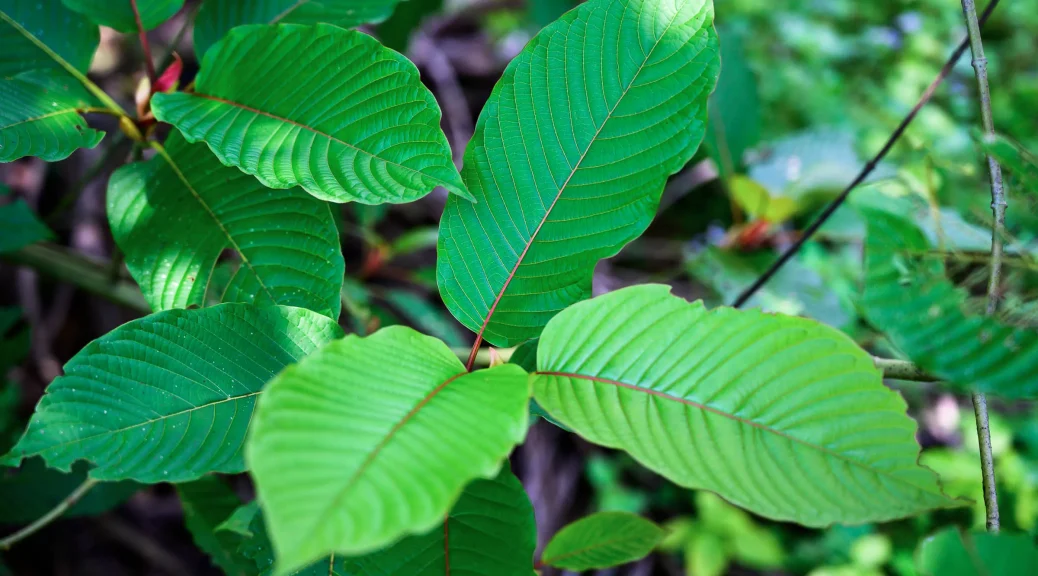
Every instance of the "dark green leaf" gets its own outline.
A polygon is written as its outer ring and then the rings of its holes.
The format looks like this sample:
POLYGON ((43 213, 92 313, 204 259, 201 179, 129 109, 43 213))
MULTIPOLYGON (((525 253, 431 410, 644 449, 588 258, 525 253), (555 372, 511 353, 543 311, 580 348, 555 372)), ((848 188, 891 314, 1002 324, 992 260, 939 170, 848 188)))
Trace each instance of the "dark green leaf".
MULTIPOLYGON (((36 216, 28 205, 23 200, 19 199, 11 203, 0 206, 0 230, 4 231, 0 237, 0 253, 7 252, 12 252, 30 244, 53 238, 53 234, 36 216)), ((2 93, 2 85, 4 81, 0 80, 0 93, 2 93)))
MULTIPOLYGON (((114 0, 63 0, 64 4, 74 11, 84 15, 97 24, 109 27, 124 33, 137 33, 138 29, 134 13, 130 1, 114 0)), ((184 0, 135 0, 144 30, 150 30, 157 27, 178 12, 184 4, 184 0)))
POLYGON ((0 53, 0 78, 9 79, 23 72, 41 69, 54 70, 74 75, 86 73, 100 40, 100 34, 97 26, 65 7, 60 0, 0 0, 0 45, 3 49, 0 53))
MULTIPOLYGON (((89 466, 84 462, 75 463, 69 472, 62 472, 47 467, 41 458, 31 458, 24 461, 18 469, 0 469, 0 493, 4 494, 0 501, 0 522, 7 524, 21 524, 34 521, 52 509, 85 481, 89 466)), ((120 505, 144 486, 135 482, 123 481, 96 485, 65 513, 64 517, 93 516, 106 512, 120 505)))
POLYGON ((0 110, 0 162, 9 162, 27 156, 35 156, 47 161, 58 161, 66 158, 79 148, 92 148, 100 142, 104 133, 90 128, 77 111, 86 105, 85 93, 80 89, 67 92, 56 91, 18 77, 10 79, 0 79, 0 102, 4 103, 0 110))
POLYGON ((182 504, 185 524, 197 546, 211 557, 212 561, 229 576, 245 575, 251 572, 249 562, 238 554, 237 548, 241 540, 241 536, 232 532, 216 530, 220 523, 236 512, 242 502, 229 486, 219 478, 212 476, 207 476, 198 480, 177 485, 177 492, 182 504))
POLYGON ((917 551, 916 566, 921 576, 1031 576, 1038 572, 1038 551, 1030 535, 1023 533, 969 533, 950 527, 926 539, 917 551))
POLYGON ((579 572, 593 569, 617 566, 638 560, 647 555, 661 542, 666 532, 654 523, 637 515, 624 512, 600 512, 571 523, 558 532, 545 547, 542 557, 542 564, 579 572))

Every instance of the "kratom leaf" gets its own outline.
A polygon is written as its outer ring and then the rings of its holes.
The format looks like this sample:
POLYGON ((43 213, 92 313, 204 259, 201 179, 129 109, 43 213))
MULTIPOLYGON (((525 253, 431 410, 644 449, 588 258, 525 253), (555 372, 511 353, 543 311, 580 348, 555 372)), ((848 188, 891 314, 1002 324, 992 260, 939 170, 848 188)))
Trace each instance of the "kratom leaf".
POLYGON ((1038 551, 1030 535, 1023 533, 968 533, 954 527, 949 527, 923 541, 916 554, 916 566, 921 576, 1029 576, 1038 572, 1038 551))
POLYGON ((65 365, 65 375, 54 380, 39 403, 24 436, 0 464, 15 465, 27 456, 41 455, 51 467, 66 470, 78 459, 95 464, 88 475, 99 480, 133 479, 144 483, 190 481, 210 472, 243 472, 243 447, 256 399, 265 383, 284 368, 343 333, 330 318, 302 309, 278 306, 259 308, 243 304, 225 304, 204 309, 163 311, 126 324, 87 345, 65 365))
POLYGON ((0 162, 10 162, 26 156, 35 156, 47 161, 58 161, 66 158, 79 148, 92 148, 100 142, 105 133, 90 128, 77 111, 86 105, 86 101, 73 93, 65 93, 52 90, 18 77, 10 79, 0 79, 0 100, 5 104, 0 110, 0 162))
POLYGON ((440 522, 467 483, 474 479, 494 477, 508 453, 526 435, 529 386, 526 372, 513 364, 469 373, 446 344, 402 326, 392 326, 363 339, 353 335, 325 347, 274 379, 259 405, 247 455, 277 553, 280 573, 296 569, 333 552, 351 555, 367 553, 406 535, 424 532, 440 522))
POLYGON ((377 23, 389 17, 400 0, 206 0, 200 8, 195 20, 194 37, 195 50, 200 61, 210 47, 222 38, 234 27, 249 24, 308 24, 327 23, 346 28, 368 23, 377 23))
POLYGON ((23 72, 42 69, 60 71, 69 75, 86 74, 100 40, 99 29, 82 16, 73 12, 63 5, 61 0, 0 0, 0 62, 0 78, 11 78, 23 72))
POLYGON ((242 539, 240 535, 229 531, 218 531, 217 527, 240 507, 241 501, 232 489, 219 478, 209 475, 194 481, 177 485, 176 489, 182 505, 185 525, 191 534, 195 544, 211 558, 214 564, 229 576, 244 575, 251 572, 250 563, 236 551, 242 539))
POLYGON ((458 320, 497 347, 508 347, 537 336, 551 317, 573 303, 590 296, 592 272, 597 261, 614 254, 644 231, 656 212, 665 181, 691 158, 703 136, 707 101, 718 74, 717 39, 712 26, 713 4, 706 0, 590 0, 540 32, 506 70, 483 110, 465 155, 463 180, 477 200, 476 205, 449 197, 441 222, 437 273, 441 297, 458 320))
POLYGON ((914 224, 895 215, 880 211, 863 209, 868 227, 865 255, 865 288, 861 301, 864 316, 910 359, 929 374, 963 388, 1012 397, 1032 397, 1038 393, 1038 333, 1032 329, 1007 325, 994 318, 964 312, 965 294, 946 278, 942 260, 924 255, 931 249, 929 243, 914 224))
POLYGON ((367 204, 410 202, 424 196, 437 185, 469 198, 451 159, 451 151, 440 126, 441 113, 431 93, 421 84, 417 68, 402 55, 387 49, 365 34, 328 25, 253 25, 236 28, 206 54, 193 91, 154 95, 153 108, 157 119, 174 124, 192 142, 205 141, 222 162, 257 177, 266 186, 279 189, 300 186, 318 198, 336 202, 356 201, 367 204))
MULTIPOLYGON (((30 458, 23 462, 18 470, 0 470, 0 514, 0 524, 22 524, 34 521, 50 511, 85 481, 89 467, 85 462, 75 463, 70 472, 62 472, 47 467, 41 458, 30 458)), ((124 481, 100 483, 81 497, 62 517, 95 516, 116 508, 144 486, 134 482, 124 481)))
MULTIPOLYGON (((0 253, 11 252, 34 243, 53 238, 53 233, 36 216, 24 200, 18 199, 12 203, 0 206, 0 228, 3 232, 0 236, 0 253)), ((0 79, 0 86, 5 82, 0 79)))
POLYGON ((620 290, 568 308, 549 323, 540 340, 533 394, 545 410, 591 442, 625 450, 645 466, 682 486, 710 490, 739 506, 766 517, 814 526, 882 521, 959 503, 942 494, 935 473, 916 464, 920 449, 915 439, 916 423, 907 416, 904 399, 884 385, 871 357, 840 332, 811 320, 723 308, 711 310, 670 295, 667 286, 645 285, 620 290))
POLYGON ((251 538, 254 535, 250 527, 256 515, 260 513, 259 503, 254 500, 236 508, 226 519, 215 527, 216 532, 225 531, 251 538))
POLYGON ((113 236, 125 254, 127 266, 152 308, 159 310, 205 304, 205 296, 222 251, 231 251, 240 264, 220 297, 220 301, 291 305, 307 308, 336 319, 339 315, 344 263, 334 217, 328 205, 297 189, 271 191, 243 172, 222 165, 203 144, 190 144, 174 132, 167 141, 164 151, 148 161, 125 166, 112 175, 107 194, 108 214, 113 236))
MULTIPOLYGON (((138 29, 131 2, 127 1, 99 0, 63 0, 64 4, 72 10, 85 16, 95 23, 103 26, 107 26, 123 33, 137 33, 138 29)), ((184 0, 137 0, 136 3, 144 30, 150 30, 157 27, 178 12, 184 4, 184 0)))
POLYGON ((663 539, 667 533, 654 523, 635 514, 608 511, 594 514, 567 525, 554 536, 544 549, 541 560, 543 564, 577 572, 620 565, 635 561, 649 554, 663 539))
POLYGON ((744 153, 759 142, 761 130, 761 118, 756 77, 747 62, 742 46, 745 41, 745 35, 734 30, 721 30, 719 35, 721 59, 723 63, 716 90, 710 99, 707 129, 705 142, 722 176, 727 179, 733 177, 742 166, 744 153))

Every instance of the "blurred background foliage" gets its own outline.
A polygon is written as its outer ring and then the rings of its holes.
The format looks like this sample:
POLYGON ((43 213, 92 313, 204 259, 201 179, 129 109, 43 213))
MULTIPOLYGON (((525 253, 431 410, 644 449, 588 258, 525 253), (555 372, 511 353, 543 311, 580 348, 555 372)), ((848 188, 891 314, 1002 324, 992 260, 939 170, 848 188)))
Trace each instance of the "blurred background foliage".
MULTIPOLYGON (((679 294, 715 305, 732 302, 853 177, 908 112, 966 33, 958 1, 947 0, 714 0, 724 68, 710 105, 708 135, 697 157, 667 185, 659 217, 647 233, 596 271, 596 293, 647 281, 671 283, 679 294)), ((924 230, 952 278, 980 303, 984 294, 991 216, 983 151, 997 155, 1006 170, 1010 202, 1007 221, 1008 268, 1004 312, 1008 322, 1038 329, 1038 6, 1038 0, 1004 0, 984 29, 998 139, 987 143, 979 135, 978 97, 968 52, 870 180, 749 304, 773 311, 808 316, 841 329, 875 354, 893 358, 897 353, 859 314, 864 226, 855 206, 877 207, 909 218, 924 230)), ((925 574, 921 542, 936 548, 954 544, 954 531, 926 540, 946 527, 981 528, 984 522, 977 447, 968 400, 926 384, 893 382, 920 423, 921 460, 940 474, 949 493, 975 500, 977 505, 884 524, 811 530, 754 517, 710 494, 677 489, 621 455, 591 446, 539 420, 512 462, 534 502, 543 544, 555 530, 575 518, 601 509, 645 513, 671 530, 659 553, 637 564, 602 574, 872 576, 925 574)), ((576 4, 568 0, 408 0, 386 22, 365 29, 415 61, 444 111, 444 128, 459 160, 479 111, 506 64, 540 28, 576 4)), ((396 206, 344 205, 341 224, 348 273, 342 292, 344 325, 361 335, 390 324, 407 323, 464 351, 472 337, 444 309, 435 288, 435 229, 444 198, 435 194, 419 203, 396 206)), ((95 517, 56 524, 8 555, 0 574, 154 574, 219 573, 191 544, 173 489, 122 484, 99 487, 69 514, 95 517)), ((5 263, 0 270, 0 297, 15 306, 0 308, 0 453, 10 446, 56 368, 88 341, 138 314, 97 300, 5 263)), ((61 244, 90 257, 119 261, 103 223, 103 189, 112 165, 107 149, 127 154, 122 142, 110 138, 106 150, 85 150, 57 167, 30 160, 0 168, 4 182, 50 224, 61 244)), ((992 427, 1004 527, 1038 537, 1038 413, 1033 402, 993 402, 992 427)), ((0 522, 7 530, 45 511, 81 481, 83 470, 62 475, 31 460, 18 471, 0 471, 0 522)), ((126 101, 139 76, 136 38, 106 30, 91 73, 126 101)), ((189 20, 199 3, 190 1, 178 16, 150 34, 154 44, 179 51, 194 74, 189 20)), ((252 493, 246 478, 227 479, 242 497, 252 493)))

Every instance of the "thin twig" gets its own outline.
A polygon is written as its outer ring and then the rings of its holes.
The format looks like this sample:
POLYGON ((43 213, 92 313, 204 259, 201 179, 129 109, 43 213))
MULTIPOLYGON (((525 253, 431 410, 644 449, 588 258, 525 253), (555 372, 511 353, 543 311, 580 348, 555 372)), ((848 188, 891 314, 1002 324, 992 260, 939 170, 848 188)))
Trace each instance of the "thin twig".
POLYGON ((51 510, 23 529, 0 541, 0 550, 8 550, 16 543, 30 536, 46 526, 61 516, 70 508, 76 504, 98 481, 92 478, 87 478, 83 483, 51 510))
POLYGON ((876 367, 881 370, 885 379, 925 382, 935 382, 940 380, 928 374, 916 365, 906 361, 889 359, 874 357, 873 360, 876 367))
POLYGON ((142 22, 137 4, 137 0, 130 0, 136 23, 140 42, 144 54, 145 66, 152 91, 156 84, 157 76, 146 31, 142 22))
MULTIPOLYGON (((990 153, 987 157, 994 221, 992 227, 991 266, 988 288, 987 315, 994 315, 998 309, 1001 278, 1006 201, 1001 169, 996 159, 990 153)), ((986 397, 979 393, 972 396, 976 418, 976 426, 979 440, 986 519, 986 526, 989 532, 999 532, 1000 524, 986 397)), ((974 0, 962 0, 962 8, 967 25, 969 42, 973 58, 972 62, 978 85, 981 114, 985 137, 994 137, 994 129, 989 86, 987 74, 987 60, 984 53, 980 28, 974 0)))
MULTIPOLYGON (((879 152, 869 161, 851 183, 825 209, 822 213, 804 232, 798 240, 779 257, 753 284, 743 291, 732 305, 737 308, 742 306, 778 272, 823 225, 846 200, 851 192, 869 176, 888 153, 926 103, 931 99, 937 88, 949 74, 969 46, 969 40, 965 38, 954 52, 916 104, 895 130, 879 152)), ((978 22, 978 26, 984 23, 1000 0, 991 0, 978 22)))

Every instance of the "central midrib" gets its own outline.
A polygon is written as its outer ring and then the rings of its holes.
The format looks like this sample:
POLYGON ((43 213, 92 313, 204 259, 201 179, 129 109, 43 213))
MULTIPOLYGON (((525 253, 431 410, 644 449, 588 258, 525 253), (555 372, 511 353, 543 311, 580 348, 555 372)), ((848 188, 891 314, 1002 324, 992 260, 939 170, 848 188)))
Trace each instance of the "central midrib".
POLYGON ((636 81, 638 77, 650 59, 653 53, 674 22, 672 18, 665 30, 660 35, 639 66, 631 81, 618 98, 593 136, 558 191, 555 197, 543 216, 518 257, 516 263, 510 272, 487 312, 485 319, 477 334, 476 339, 477 344, 482 341, 483 335, 497 307, 522 263, 528 251, 533 244, 539 232, 549 217, 554 207, 561 197, 569 182, 579 169, 581 164, 617 108, 636 81))

